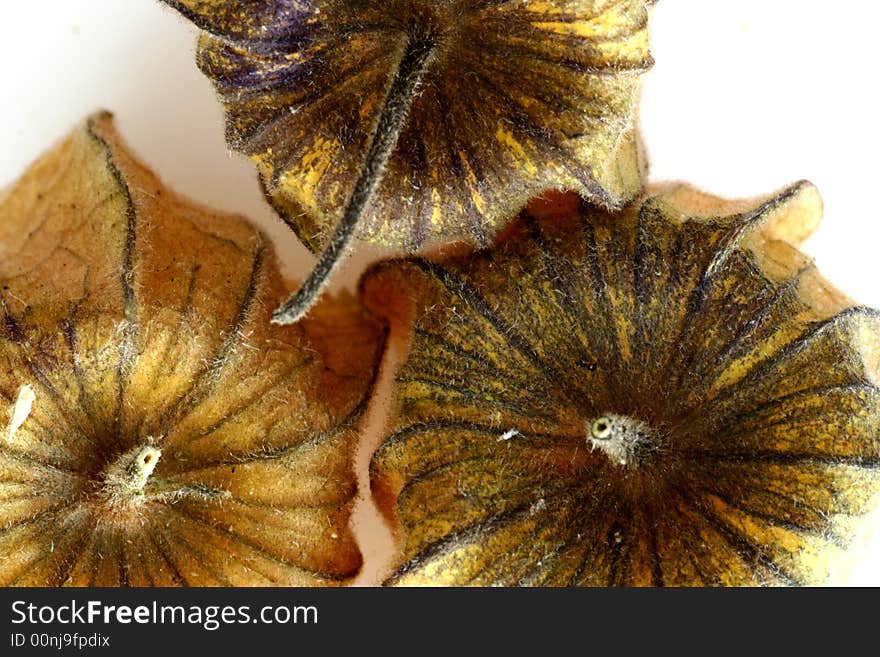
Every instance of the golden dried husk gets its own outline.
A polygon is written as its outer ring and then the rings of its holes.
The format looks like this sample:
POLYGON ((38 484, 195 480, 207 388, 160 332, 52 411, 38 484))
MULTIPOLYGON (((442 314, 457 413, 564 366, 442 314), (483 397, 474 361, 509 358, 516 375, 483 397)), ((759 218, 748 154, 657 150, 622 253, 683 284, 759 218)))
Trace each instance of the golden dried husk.
POLYGON ((482 245, 531 198, 546 189, 571 189, 606 207, 618 207, 641 192, 646 164, 635 123, 641 76, 652 64, 648 47, 648 0, 593 0, 489 3, 478 0, 310 0, 279 5, 268 0, 164 0, 204 30, 197 55, 200 68, 212 79, 227 113, 227 143, 255 159, 269 200, 310 249, 320 250, 351 195, 392 79, 409 39, 426 39, 436 45, 436 53, 420 85, 384 177, 358 228, 361 239, 413 250, 428 242, 462 239, 482 245))
POLYGON ((372 460, 372 487, 377 502, 398 527, 403 545, 391 585, 736 585, 823 583, 863 514, 874 506, 880 479, 880 312, 856 305, 828 284, 795 245, 813 230, 821 216, 821 199, 813 186, 803 182, 767 199, 728 203, 683 186, 658 187, 617 215, 585 206, 572 195, 532 203, 494 248, 464 257, 395 260, 376 265, 361 282, 367 307, 393 321, 392 335, 408 341, 408 352, 396 375, 396 412, 391 431, 372 460))
POLYGON ((108 114, 95 115, 32 166, 0 203, 0 585, 331 585, 346 581, 358 571, 362 559, 348 526, 356 485, 351 462, 358 420, 372 385, 384 331, 348 297, 320 305, 306 323, 283 328, 269 324, 270 311, 286 293, 272 252, 263 235, 244 219, 197 207, 166 189, 121 143, 108 114))

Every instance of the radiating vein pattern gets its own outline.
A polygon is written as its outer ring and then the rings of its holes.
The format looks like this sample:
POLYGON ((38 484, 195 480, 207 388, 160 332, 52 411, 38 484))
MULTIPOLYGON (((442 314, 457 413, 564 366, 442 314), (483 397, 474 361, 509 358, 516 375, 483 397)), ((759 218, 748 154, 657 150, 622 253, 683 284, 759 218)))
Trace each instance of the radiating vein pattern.
POLYGON ((308 322, 281 330, 268 323, 269 314, 285 291, 270 248, 260 233, 243 219, 198 208, 170 192, 125 150, 106 115, 97 115, 29 169, 0 206, 0 585, 162 586, 167 585, 317 585, 342 583, 357 572, 362 559, 347 525, 356 488, 351 462, 357 423, 369 392, 382 346, 381 329, 349 297, 324 304, 308 322))
POLYGON ((531 197, 545 189, 569 188, 605 206, 617 207, 641 191, 644 164, 633 120, 641 76, 652 64, 648 49, 646 0, 593 0, 525 2, 487 2, 480 0, 262 0, 164 0, 205 31, 198 48, 198 65, 215 85, 227 114, 227 140, 231 147, 252 157, 258 164, 268 198, 306 244, 316 250, 340 216, 354 186, 385 96, 409 39, 427 40, 437 51, 419 89, 380 187, 360 227, 360 238, 413 249, 425 242, 463 238, 482 245, 531 197))
POLYGON ((820 278, 811 262, 780 237, 816 223, 821 204, 814 187, 802 182, 771 198, 749 203, 723 202, 685 188, 662 188, 617 214, 590 208, 564 194, 532 204, 495 247, 471 256, 435 261, 413 258, 375 265, 362 282, 362 297, 375 312, 387 314, 409 338, 409 352, 397 374, 397 416, 390 434, 372 459, 372 483, 377 502, 400 524, 405 541, 400 563, 388 583, 458 585, 784 585, 822 582, 851 537, 853 526, 874 504, 880 481, 880 312, 855 305, 820 278))

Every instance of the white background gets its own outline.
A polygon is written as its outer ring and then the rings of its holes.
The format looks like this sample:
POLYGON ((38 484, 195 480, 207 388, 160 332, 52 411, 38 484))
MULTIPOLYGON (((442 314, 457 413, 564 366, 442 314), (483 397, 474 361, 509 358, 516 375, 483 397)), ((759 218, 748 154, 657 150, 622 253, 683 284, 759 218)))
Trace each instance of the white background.
MULTIPOLYGON (((657 64, 646 80, 641 119, 652 163, 652 180, 684 179, 718 195, 736 197, 762 195, 805 177, 818 185, 826 201, 826 220, 804 248, 816 258, 825 276, 859 302, 880 308, 880 211, 874 197, 880 142, 878 83, 880 4, 863 0, 737 0, 660 0, 653 14, 653 51, 657 64)), ((0 1, 0 188, 8 185, 35 158, 85 116, 98 108, 112 109, 126 141, 171 187, 205 204, 248 215, 272 235, 290 276, 302 277, 313 261, 264 203, 249 162, 228 153, 224 144, 221 113, 209 83, 194 67, 195 29, 155 0, 47 0, 43 2, 0 1)), ((859 545, 853 559, 837 573, 837 583, 880 585, 880 534, 871 531, 873 544, 859 545)), ((387 558, 389 537, 379 524, 370 521, 370 508, 362 504, 358 515, 368 563, 360 583, 371 583, 387 558)), ((349 286, 375 251, 363 249, 349 263, 340 284, 349 286)))

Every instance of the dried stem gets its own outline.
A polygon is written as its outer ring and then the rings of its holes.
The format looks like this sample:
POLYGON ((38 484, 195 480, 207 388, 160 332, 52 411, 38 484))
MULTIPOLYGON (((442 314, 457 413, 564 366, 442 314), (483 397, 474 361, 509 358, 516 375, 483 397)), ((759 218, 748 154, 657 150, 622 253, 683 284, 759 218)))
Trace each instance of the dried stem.
POLYGON ((294 323, 307 313, 328 283, 330 277, 348 250, 356 229, 376 190, 384 177, 388 161, 395 147, 420 83, 436 50, 436 43, 430 38, 416 38, 408 36, 404 52, 387 95, 356 183, 343 215, 319 261, 299 290, 275 311, 272 318, 273 323, 283 325, 294 323))

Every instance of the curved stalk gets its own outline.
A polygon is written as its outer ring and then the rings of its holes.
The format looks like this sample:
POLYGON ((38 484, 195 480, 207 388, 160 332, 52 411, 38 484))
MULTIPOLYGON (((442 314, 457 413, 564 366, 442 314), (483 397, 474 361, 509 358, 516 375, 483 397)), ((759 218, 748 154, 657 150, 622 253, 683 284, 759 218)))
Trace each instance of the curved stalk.
POLYGON ((296 322, 307 313, 325 288, 331 276, 348 250, 356 229, 376 190, 384 177, 387 164, 396 145, 419 84, 427 69, 436 50, 436 43, 431 38, 416 38, 408 36, 404 52, 389 89, 356 183, 343 215, 319 261, 298 291, 275 311, 271 321, 276 324, 284 325, 296 322))

